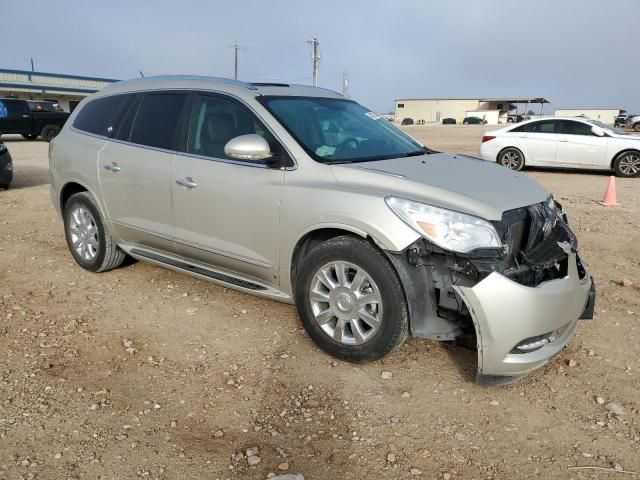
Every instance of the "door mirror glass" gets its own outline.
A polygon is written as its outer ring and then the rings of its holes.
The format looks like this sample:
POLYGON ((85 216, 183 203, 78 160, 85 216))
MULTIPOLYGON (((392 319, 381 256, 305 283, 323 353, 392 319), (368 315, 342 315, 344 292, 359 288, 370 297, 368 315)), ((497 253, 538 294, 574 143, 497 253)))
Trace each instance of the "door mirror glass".
POLYGON ((591 131, 593 134, 599 137, 603 137, 605 136, 605 132, 604 129, 598 126, 592 126, 591 131))
POLYGON ((257 134, 246 134, 234 138, 228 141, 224 148, 225 155, 231 158, 240 160, 259 161, 270 158, 273 154, 267 141, 261 136, 257 134))

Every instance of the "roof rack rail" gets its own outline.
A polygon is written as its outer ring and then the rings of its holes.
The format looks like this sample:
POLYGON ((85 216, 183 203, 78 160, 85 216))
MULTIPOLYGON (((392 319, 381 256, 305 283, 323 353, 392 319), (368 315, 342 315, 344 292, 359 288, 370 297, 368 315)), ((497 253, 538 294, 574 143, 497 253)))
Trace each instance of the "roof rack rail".
POLYGON ((252 85, 256 87, 264 87, 268 86, 279 87, 290 87, 290 84, 283 83, 263 82, 251 82, 250 85, 252 85))

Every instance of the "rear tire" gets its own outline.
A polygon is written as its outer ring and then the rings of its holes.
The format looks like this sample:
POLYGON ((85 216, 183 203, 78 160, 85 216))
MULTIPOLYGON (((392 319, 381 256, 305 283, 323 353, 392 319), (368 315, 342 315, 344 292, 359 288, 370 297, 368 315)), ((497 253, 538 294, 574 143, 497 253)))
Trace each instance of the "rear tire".
POLYGON ((403 289, 396 271, 383 253, 363 239, 345 235, 330 239, 312 248, 304 260, 296 280, 295 299, 302 324, 309 335, 318 346, 330 355, 347 361, 360 363, 376 360, 390 353, 403 344, 408 335, 408 309, 403 289))
POLYGON ((42 130, 40 135, 45 141, 49 142, 54 139, 56 135, 57 136, 60 131, 60 127, 56 125, 46 125, 42 130))
POLYGON ((92 196, 87 192, 81 192, 71 196, 64 207, 64 219, 65 235, 68 247, 74 259, 82 268, 94 272, 103 272, 116 268, 122 264, 127 255, 116 244, 106 229, 96 203, 92 196))
POLYGON ((28 140, 33 140, 37 139, 38 135, 36 134, 22 134, 23 138, 27 139, 28 140))
POLYGON ((640 176, 640 151, 628 151, 622 153, 617 156, 614 162, 613 169, 616 176, 620 177, 631 178, 640 176))
POLYGON ((498 156, 497 163, 515 171, 520 171, 524 166, 524 156, 521 151, 516 148, 511 147, 505 149, 500 152, 498 156))

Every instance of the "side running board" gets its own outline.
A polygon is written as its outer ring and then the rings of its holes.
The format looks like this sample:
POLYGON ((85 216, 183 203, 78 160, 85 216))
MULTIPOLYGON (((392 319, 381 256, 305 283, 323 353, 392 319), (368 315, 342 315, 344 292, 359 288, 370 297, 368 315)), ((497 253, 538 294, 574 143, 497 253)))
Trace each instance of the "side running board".
POLYGON ((146 258, 190 272, 208 277, 215 280, 247 289, 257 291, 262 291, 267 290, 267 288, 252 282, 241 279, 225 274, 213 271, 184 262, 135 248, 131 250, 132 255, 137 255, 146 258))

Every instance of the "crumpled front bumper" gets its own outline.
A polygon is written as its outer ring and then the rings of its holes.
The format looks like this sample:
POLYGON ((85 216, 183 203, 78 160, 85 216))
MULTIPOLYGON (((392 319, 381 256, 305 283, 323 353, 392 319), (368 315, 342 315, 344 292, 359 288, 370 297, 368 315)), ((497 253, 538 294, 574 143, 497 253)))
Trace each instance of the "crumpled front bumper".
POLYGON ((453 287, 465 303, 472 317, 477 335, 478 359, 478 384, 503 384, 511 382, 542 366, 565 346, 574 335, 580 318, 591 318, 595 296, 595 286, 589 274, 585 270, 582 280, 577 272, 579 259, 575 253, 570 253, 568 260, 567 273, 565 277, 544 282, 536 287, 527 287, 513 281, 496 272, 492 273, 473 287, 453 287), (552 332, 551 341, 535 351, 514 353, 515 347, 525 340, 547 334, 552 332))

